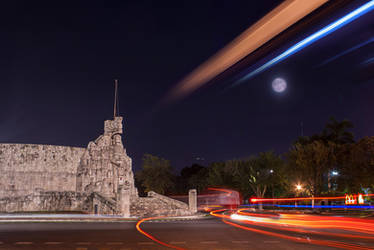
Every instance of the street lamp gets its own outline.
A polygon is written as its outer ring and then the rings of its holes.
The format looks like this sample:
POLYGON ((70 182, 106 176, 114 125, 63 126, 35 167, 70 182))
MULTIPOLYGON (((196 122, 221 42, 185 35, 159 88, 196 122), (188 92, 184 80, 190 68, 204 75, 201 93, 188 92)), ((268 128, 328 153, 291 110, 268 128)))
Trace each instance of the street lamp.
POLYGON ((339 175, 339 172, 335 170, 330 171, 332 172, 328 172, 328 191, 330 191, 332 185, 331 181, 331 177, 335 177, 339 175))
MULTIPOLYGON (((296 198, 298 196, 299 192, 303 189, 301 183, 300 185, 299 183, 295 185, 296 193, 296 198)), ((297 200, 295 200, 295 207, 297 207, 297 200)))

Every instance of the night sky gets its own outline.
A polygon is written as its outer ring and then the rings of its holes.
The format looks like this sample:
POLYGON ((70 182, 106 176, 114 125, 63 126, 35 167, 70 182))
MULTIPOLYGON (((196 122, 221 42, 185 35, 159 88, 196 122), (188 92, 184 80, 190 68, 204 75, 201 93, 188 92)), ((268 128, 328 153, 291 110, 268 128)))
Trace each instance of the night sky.
MULTIPOLYGON (((113 118, 113 79, 119 79, 120 115, 124 116, 124 142, 128 155, 133 158, 135 171, 141 168, 141 155, 148 153, 169 159, 177 170, 195 162, 206 165, 210 162, 248 156, 262 151, 273 150, 278 153, 286 152, 292 143, 301 133, 301 121, 304 128, 304 135, 311 135, 321 131, 330 116, 350 120, 355 124, 354 132, 356 139, 374 135, 374 60, 374 42, 369 43, 328 63, 323 62, 374 37, 374 13, 369 13, 279 64, 237 87, 225 91, 236 76, 232 75, 182 100, 161 106, 160 102, 177 82, 281 2, 272 0, 264 1, 210 1, 75 1, 70 4, 65 1, 42 1, 10 1, 9 5, 1 4, 0 75, 0 143, 26 143, 64 145, 84 147, 102 133, 104 120, 113 118), (284 93, 275 93, 270 86, 275 77, 283 77, 289 86, 284 93)), ((281 52, 289 46, 351 10, 366 1, 355 1, 294 35, 280 46, 274 46, 269 54, 261 59, 262 63, 281 52)), ((248 65, 248 72, 256 65, 248 65)))

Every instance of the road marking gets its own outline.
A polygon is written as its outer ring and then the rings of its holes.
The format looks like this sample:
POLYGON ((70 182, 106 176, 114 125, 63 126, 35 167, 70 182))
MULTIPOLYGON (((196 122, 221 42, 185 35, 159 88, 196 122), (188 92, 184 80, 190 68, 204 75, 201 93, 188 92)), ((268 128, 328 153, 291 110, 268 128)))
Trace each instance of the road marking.
POLYGON ((266 240, 268 241, 264 241, 264 243, 280 243, 280 241, 272 240, 266 240))
POLYGON ((50 245, 56 245, 64 243, 62 242, 46 242, 43 244, 50 245))
POLYGON ((34 243, 32 242, 17 242, 14 244, 19 245, 30 245, 34 243))
POLYGON ((110 245, 121 245, 124 243, 122 242, 108 242, 105 244, 110 245))
POLYGON ((91 242, 77 242, 74 244, 81 245, 91 245, 91 242))
POLYGON ((138 245, 153 245, 156 243, 152 242, 138 242, 138 245))
POLYGON ((203 242, 199 242, 202 244, 218 244, 218 241, 201 241, 203 242))
POLYGON ((242 244, 249 243, 249 241, 232 241, 232 243, 238 244, 242 244))
POLYGON ((171 241, 173 242, 168 243, 172 245, 177 244, 186 244, 186 242, 184 241, 178 241, 180 242, 176 241, 171 241))

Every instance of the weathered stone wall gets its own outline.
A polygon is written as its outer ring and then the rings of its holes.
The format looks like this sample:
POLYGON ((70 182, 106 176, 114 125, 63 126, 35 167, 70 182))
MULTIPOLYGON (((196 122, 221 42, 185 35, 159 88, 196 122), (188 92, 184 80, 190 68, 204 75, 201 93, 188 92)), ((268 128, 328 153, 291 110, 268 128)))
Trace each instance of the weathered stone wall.
POLYGON ((36 192, 36 193, 24 196, 14 197, 8 197, 0 199, 0 212, 26 212, 39 211, 75 211, 91 213, 93 206, 92 199, 93 201, 93 196, 86 196, 85 194, 73 192, 36 192))
POLYGON ((117 210, 117 205, 116 201, 110 198, 107 198, 95 192, 96 193, 92 193, 92 210, 87 212, 94 214, 98 214, 115 215, 120 213, 121 212, 117 210), (95 210, 95 206, 97 206, 96 211, 95 210))
POLYGON ((0 144, 0 197, 12 197, 32 194, 37 191, 76 191, 76 176, 77 170, 81 157, 86 149, 83 148, 47 145, 27 144, 0 144))

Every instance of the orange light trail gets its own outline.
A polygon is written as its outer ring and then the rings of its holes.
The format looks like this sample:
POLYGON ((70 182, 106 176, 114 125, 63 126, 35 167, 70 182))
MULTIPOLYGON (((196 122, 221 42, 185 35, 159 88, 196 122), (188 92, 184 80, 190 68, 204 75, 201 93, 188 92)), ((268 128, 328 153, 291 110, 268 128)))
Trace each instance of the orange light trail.
POLYGON ((369 248, 351 244, 343 243, 332 241, 321 240, 307 239, 285 235, 277 233, 262 230, 248 227, 230 222, 225 220, 223 220, 223 222, 229 225, 249 231, 280 238, 290 240, 295 242, 299 242, 318 245, 333 247, 345 249, 357 249, 364 250, 362 249, 368 250, 373 248, 369 248))
MULTIPOLYGON (((263 217, 248 217, 243 220, 250 221, 262 223, 267 224, 271 224, 293 226, 299 226, 309 228, 334 228, 354 231, 364 233, 374 234, 374 221, 369 222, 366 220, 355 218, 338 217, 324 216, 313 216, 302 214, 303 215, 285 214, 280 214, 280 219, 275 219, 263 217)), ((241 213, 244 214, 241 208, 237 214, 241 213)))
POLYGON ((202 87, 211 80, 251 53, 304 17, 328 1, 326 0, 303 1, 301 0, 286 0, 246 30, 226 46, 198 67, 178 83, 169 93, 167 97, 168 101, 182 98, 202 87))
MULTIPOLYGON (((253 203, 260 202, 270 202, 275 201, 281 202, 290 201, 309 200, 333 200, 346 199, 346 196, 338 196, 336 197, 303 197, 285 198, 252 198, 249 200, 253 203)), ((367 197, 374 196, 374 194, 365 194, 361 196, 363 196, 367 197)))
POLYGON ((140 224, 146 221, 148 221, 153 219, 157 219, 164 218, 163 216, 159 217, 151 217, 142 219, 138 221, 136 225, 136 229, 141 233, 150 239, 160 244, 161 245, 171 248, 181 250, 186 250, 186 249, 176 246, 169 244, 166 243, 156 238, 150 234, 141 229, 140 224))
MULTIPOLYGON (((236 214, 247 216, 249 216, 239 220, 243 223, 258 226, 279 230, 301 233, 307 233, 316 235, 331 236, 354 239, 362 239, 373 240, 374 228, 374 221, 369 222, 366 220, 354 218, 339 218, 339 217, 331 219, 331 216, 315 216, 305 215, 279 214, 279 219, 270 218, 277 215, 261 214, 245 212, 245 209, 239 209, 236 214), (310 228, 335 228, 368 234, 370 235, 356 235, 339 233, 321 232, 311 231, 295 228, 300 226, 310 228)), ((211 215, 221 218, 224 223, 246 230, 293 241, 340 248, 347 249, 372 249, 352 244, 336 242, 335 241, 304 239, 299 237, 295 237, 248 227, 227 221, 233 219, 232 217, 222 213, 229 210, 221 209, 210 212, 211 215)))
POLYGON ((227 196, 230 196, 232 193, 232 191, 226 189, 218 188, 208 188, 206 189, 211 190, 218 191, 226 193, 227 196))
MULTIPOLYGON (((325 235, 346 238, 352 238, 367 239, 374 240, 374 236, 361 235, 345 234, 336 233, 324 232, 310 231, 288 227, 286 228, 284 227, 285 223, 278 223, 274 222, 272 226, 269 222, 269 224, 263 224, 260 226, 276 229, 286 230, 289 231, 301 233, 307 233, 312 234, 325 235)), ((244 209, 237 210, 237 214, 249 216, 257 216, 259 215, 255 213, 251 213, 243 212, 244 209)), ((309 219, 306 215, 299 215, 299 218, 296 217, 297 215, 292 219, 297 220, 295 219, 304 220, 302 221, 310 219, 308 220, 315 219, 310 217, 309 215, 309 219)), ((259 223, 251 221, 247 220, 242 221, 247 224, 259 225, 257 224, 259 223)), ((279 214, 281 215, 279 216, 292 218, 292 215, 288 214, 279 214)), ((368 225, 364 225, 364 226, 373 227, 373 223, 372 223, 368 225)), ((296 225, 287 224, 287 226, 294 226, 296 225)), ((315 223, 321 223, 322 220, 319 220, 319 221, 315 223)), ((330 227, 335 227, 330 224, 329 228, 330 227)), ((340 229, 348 229, 344 227, 343 227, 340 229)), ((363 233, 371 233, 366 231, 363 233)), ((260 216, 265 216, 262 214, 260 214, 260 216)), ((325 223, 331 223, 331 221, 327 222, 325 223)), ((302 226, 307 226, 304 224, 302 224, 302 226)), ((264 214, 268 217, 269 215, 264 214)), ((320 217, 325 218, 327 217, 324 217, 320 216, 320 217)))

